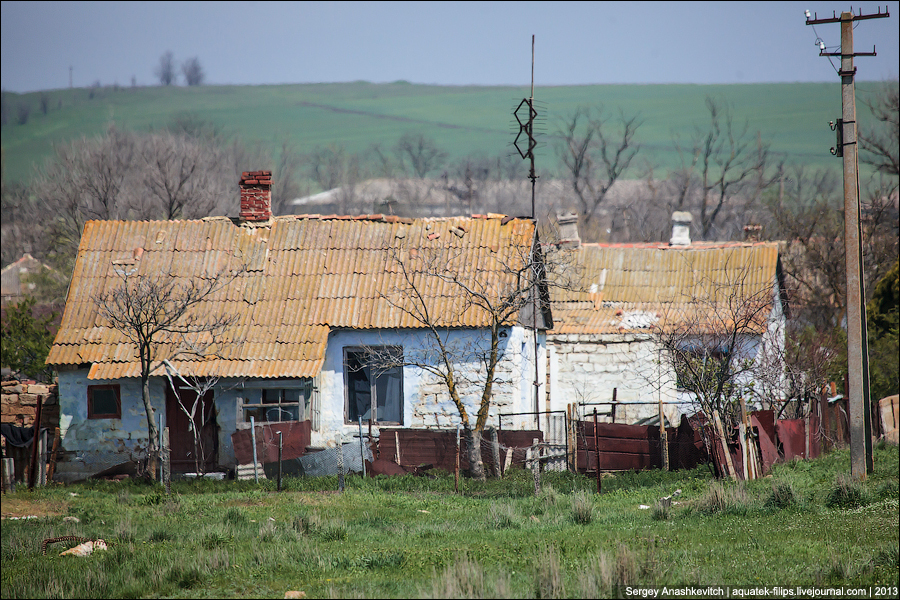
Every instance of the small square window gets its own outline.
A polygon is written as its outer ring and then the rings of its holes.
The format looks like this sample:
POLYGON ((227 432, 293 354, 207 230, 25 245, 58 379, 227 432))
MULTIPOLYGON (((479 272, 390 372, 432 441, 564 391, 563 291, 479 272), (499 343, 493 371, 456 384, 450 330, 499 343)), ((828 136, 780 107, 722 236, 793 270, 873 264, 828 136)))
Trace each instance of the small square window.
POLYGON ((110 384, 106 385, 88 385, 88 419, 121 419, 121 410, 120 387, 118 384, 110 384))
POLYGON ((299 388, 277 388, 247 389, 247 396, 240 404, 243 414, 243 421, 249 423, 252 416, 257 423, 272 422, 299 421, 309 419, 309 400, 312 394, 312 384, 308 383, 307 385, 299 388))

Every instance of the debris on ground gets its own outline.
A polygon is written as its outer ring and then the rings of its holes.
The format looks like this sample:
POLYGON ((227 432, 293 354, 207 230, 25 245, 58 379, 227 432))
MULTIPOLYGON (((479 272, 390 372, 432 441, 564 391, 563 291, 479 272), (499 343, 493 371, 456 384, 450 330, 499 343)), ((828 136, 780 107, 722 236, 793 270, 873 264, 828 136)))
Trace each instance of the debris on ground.
POLYGON ((104 540, 100 539, 95 541, 88 541, 60 553, 60 556, 69 555, 84 557, 88 556, 96 550, 108 550, 107 546, 104 540))

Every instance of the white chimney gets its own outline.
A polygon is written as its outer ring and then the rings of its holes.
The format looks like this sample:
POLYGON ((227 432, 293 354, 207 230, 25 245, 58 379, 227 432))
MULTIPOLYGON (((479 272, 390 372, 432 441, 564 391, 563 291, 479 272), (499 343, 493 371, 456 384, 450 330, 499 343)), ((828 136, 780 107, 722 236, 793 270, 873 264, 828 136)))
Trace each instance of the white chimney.
POLYGON ((557 221, 559 228, 559 235, 560 237, 559 246, 564 249, 572 249, 579 248, 581 244, 580 237, 578 231, 578 216, 570 211, 557 217, 557 221))
POLYGON ((669 244, 672 246, 688 246, 691 244, 690 231, 690 227, 692 220, 692 216, 690 212, 681 212, 680 211, 672 213, 672 235, 669 244))

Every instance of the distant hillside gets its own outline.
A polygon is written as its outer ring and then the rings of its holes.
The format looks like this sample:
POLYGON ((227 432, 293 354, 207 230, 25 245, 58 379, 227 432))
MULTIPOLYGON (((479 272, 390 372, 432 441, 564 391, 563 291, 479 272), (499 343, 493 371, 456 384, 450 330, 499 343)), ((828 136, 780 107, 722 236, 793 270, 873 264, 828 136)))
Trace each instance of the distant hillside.
MULTIPOLYGON (((190 114, 217 124, 226 135, 236 135, 246 142, 261 142, 275 154, 284 139, 290 140, 301 153, 320 145, 343 145, 349 153, 363 152, 376 143, 388 149, 406 132, 424 133, 448 153, 451 162, 464 156, 494 157, 516 153, 511 145, 516 133, 512 112, 529 90, 515 87, 459 87, 355 82, 351 83, 262 86, 143 87, 85 88, 22 94, 2 93, 7 122, 1 129, 5 176, 10 181, 29 182, 36 167, 52 154, 52 144, 101 133, 110 122, 124 128, 140 130, 163 127, 179 114, 190 114), (18 124, 19 105, 29 107, 27 123, 18 124)), ((553 133, 559 120, 581 105, 604 106, 611 113, 639 114, 643 123, 636 137, 642 148, 635 166, 652 165, 658 177, 680 163, 672 143, 673 135, 687 141, 696 127, 705 127, 709 118, 703 101, 708 94, 732 104, 738 122, 749 121, 750 132, 756 132, 790 163, 839 169, 839 161, 828 153, 835 140, 827 122, 840 116, 840 82, 821 84, 673 85, 603 85, 536 88, 535 97, 540 114, 537 165, 546 172, 556 169, 553 133)), ((877 84, 861 84, 859 91, 860 100, 877 84)), ((864 103, 857 103, 863 124, 869 115, 864 103)))

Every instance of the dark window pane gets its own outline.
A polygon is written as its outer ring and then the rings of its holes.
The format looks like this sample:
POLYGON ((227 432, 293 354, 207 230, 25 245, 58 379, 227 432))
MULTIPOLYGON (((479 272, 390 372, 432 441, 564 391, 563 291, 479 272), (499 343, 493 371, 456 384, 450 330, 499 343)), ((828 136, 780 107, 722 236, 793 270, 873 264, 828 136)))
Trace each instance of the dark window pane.
POLYGON ((118 386, 88 386, 89 418, 120 418, 120 410, 118 386))

